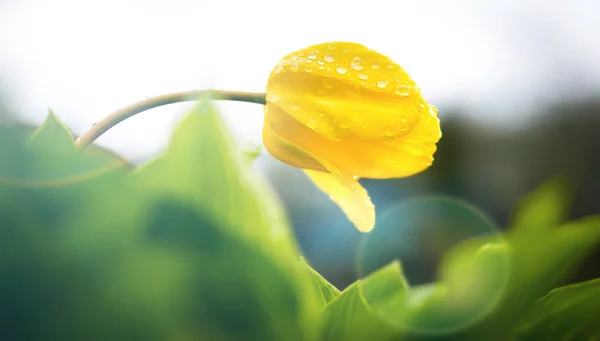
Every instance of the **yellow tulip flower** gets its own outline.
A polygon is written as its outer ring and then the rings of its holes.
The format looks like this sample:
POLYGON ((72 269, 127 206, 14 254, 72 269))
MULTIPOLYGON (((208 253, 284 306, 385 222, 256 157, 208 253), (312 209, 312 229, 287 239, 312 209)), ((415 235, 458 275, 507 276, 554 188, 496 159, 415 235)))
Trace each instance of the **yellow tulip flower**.
POLYGON ((262 136, 266 148, 274 157, 285 163, 303 169, 313 182, 335 202, 360 231, 369 232, 375 225, 375 209, 368 194, 357 180, 361 178, 384 179, 406 177, 422 171, 431 165, 441 131, 436 108, 423 99, 420 90, 410 78, 404 69, 385 56, 356 43, 333 42, 311 46, 285 56, 277 65, 270 75, 266 91, 265 121, 262 136))

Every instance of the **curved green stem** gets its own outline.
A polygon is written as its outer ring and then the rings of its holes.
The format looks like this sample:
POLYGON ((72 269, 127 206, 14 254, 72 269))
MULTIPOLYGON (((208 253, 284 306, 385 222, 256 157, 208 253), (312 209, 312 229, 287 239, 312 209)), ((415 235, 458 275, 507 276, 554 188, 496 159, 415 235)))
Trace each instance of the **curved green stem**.
POLYGON ((174 93, 148 98, 125 107, 111 114, 102 120, 96 123, 75 141, 75 145, 79 150, 83 150, 93 143, 100 136, 114 126, 130 117, 147 110, 161 106, 175 103, 191 101, 197 101, 203 98, 207 98, 211 100, 221 100, 238 101, 262 104, 266 104, 265 93, 256 93, 218 90, 195 90, 190 91, 174 93))

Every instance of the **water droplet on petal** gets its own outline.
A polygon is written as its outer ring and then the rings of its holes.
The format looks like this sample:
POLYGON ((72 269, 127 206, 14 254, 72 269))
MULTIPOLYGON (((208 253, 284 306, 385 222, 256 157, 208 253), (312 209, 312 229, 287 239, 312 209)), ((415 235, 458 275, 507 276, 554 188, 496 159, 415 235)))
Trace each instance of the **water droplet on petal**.
POLYGON ((335 58, 333 54, 332 54, 329 53, 324 56, 324 60, 327 62, 334 62, 335 60, 335 58))
POLYGON ((311 68, 307 66, 306 68, 305 66, 305 72, 310 73, 313 71, 312 68, 311 68))
POLYGON ((378 63, 372 63, 371 66, 372 69, 378 69, 380 68, 380 64, 378 63))
POLYGON ((273 71, 273 72, 277 74, 283 71, 284 67, 281 65, 277 65, 273 71))
POLYGON ((328 48, 332 50, 335 49, 336 45, 335 43, 329 43, 328 46, 328 48))
POLYGON ((296 55, 293 55, 289 58, 292 60, 296 60, 300 58, 296 55))
POLYGON ((389 83, 389 82, 384 80, 380 80, 379 82, 378 80, 377 86, 380 88, 385 88, 389 83))
POLYGON ((299 68, 299 64, 295 63, 292 63, 290 66, 290 71, 293 72, 297 72, 299 68))
POLYGON ((338 67, 336 70, 339 74, 343 75, 347 73, 347 69, 342 67, 338 67))
POLYGON ((404 117, 403 117, 399 120, 403 123, 406 123, 407 121, 408 120, 404 117))
POLYGON ((394 90, 394 92, 400 96, 401 96, 405 97, 410 95, 411 89, 408 87, 404 85, 398 85, 394 90))
POLYGON ((323 86, 326 88, 331 88, 333 85, 333 81, 332 76, 328 75, 325 75, 322 80, 323 86))
POLYGON ((317 124, 317 121, 315 119, 311 118, 307 120, 306 124, 309 128, 313 129, 316 128, 317 124))
POLYGON ((320 65, 324 65, 326 63, 323 61, 319 60, 316 62, 320 65))
POLYGON ((429 110, 430 114, 435 115, 433 116, 438 116, 438 110, 435 106, 431 105, 429 105, 429 110))
POLYGON ((307 58, 313 60, 317 58, 317 55, 315 53, 311 53, 309 54, 308 54, 307 58))
POLYGON ((358 57, 354 57, 351 62, 351 66, 353 69, 358 71, 363 70, 364 66, 364 62, 358 57))
POLYGON ((366 80, 368 79, 368 75, 364 74, 359 74, 358 77, 359 79, 366 80))
POLYGON ((357 175, 353 175, 352 177, 354 180, 358 180, 358 176, 357 175))

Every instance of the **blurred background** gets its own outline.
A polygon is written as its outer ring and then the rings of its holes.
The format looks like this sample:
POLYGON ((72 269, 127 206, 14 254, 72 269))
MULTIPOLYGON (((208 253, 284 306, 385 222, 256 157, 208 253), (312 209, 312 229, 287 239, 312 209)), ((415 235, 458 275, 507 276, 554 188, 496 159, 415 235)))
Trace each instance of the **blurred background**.
MULTIPOLYGON (((362 181, 377 207, 378 231, 391 230, 384 250, 362 248, 365 238, 352 227, 340 210, 310 183, 303 172, 276 161, 264 151, 255 164, 283 200, 301 246, 312 265, 340 289, 362 275, 357 263, 375 253, 398 254, 406 264, 409 280, 415 283, 433 280, 440 254, 450 243, 428 243, 442 232, 448 242, 465 238, 464 225, 473 226, 468 235, 506 227, 517 200, 552 176, 564 176, 573 186, 573 218, 600 212, 600 27, 597 16, 600 4, 592 0, 516 1, 435 0, 417 1, 335 1, 307 0, 300 2, 268 0, 242 1, 150 1, 0 0, 0 113, 36 126, 42 122, 51 107, 77 134, 116 109, 150 96, 185 90, 211 88, 248 91, 264 91, 269 73, 282 56, 306 46, 331 41, 354 41, 391 57, 406 69, 421 88, 426 99, 439 108, 443 134, 433 167, 408 179, 362 181), (432 207, 406 209, 421 197, 433 201, 432 207), (458 212, 455 219, 448 221, 449 214, 458 212), (445 197, 455 198, 450 205, 445 197)), ((154 109, 124 122, 101 137, 97 143, 138 165, 161 153, 177 121, 190 105, 182 104, 154 109)), ((261 144, 262 106, 244 103, 218 103, 240 145, 261 144)), ((600 276, 600 253, 579 268, 571 282, 600 276)))

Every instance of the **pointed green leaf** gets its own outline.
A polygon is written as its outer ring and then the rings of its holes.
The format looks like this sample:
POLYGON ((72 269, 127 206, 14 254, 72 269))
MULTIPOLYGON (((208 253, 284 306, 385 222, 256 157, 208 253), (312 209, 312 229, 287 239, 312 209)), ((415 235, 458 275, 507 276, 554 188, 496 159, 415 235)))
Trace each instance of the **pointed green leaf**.
POLYGON ((402 335, 401 330, 391 324, 382 317, 381 312, 392 313, 402 313, 404 297, 407 286, 400 269, 399 263, 395 262, 375 272, 366 278, 355 283, 345 290, 337 297, 325 306, 322 316, 323 329, 320 339, 331 341, 342 341, 397 340, 402 335), (377 306, 377 312, 373 309, 372 305, 377 306))
MULTIPOLYGON (((176 129, 165 154, 138 170, 130 180, 149 197, 169 198, 183 202, 210 220, 219 222, 218 228, 235 237, 247 242, 272 260, 287 277, 293 280, 302 312, 301 317, 310 327, 314 322, 310 322, 318 305, 318 297, 313 294, 311 279, 300 260, 299 251, 281 205, 265 182, 250 170, 248 163, 243 160, 221 118, 209 103, 200 103, 188 114, 182 120, 176 129)), ((269 282, 261 282, 264 286, 269 287, 269 282)))
POLYGON ((564 179, 560 178, 553 178, 545 183, 537 189, 529 194, 518 204, 512 225, 513 229, 532 230, 545 230, 553 228, 564 222, 567 216, 571 195, 564 179))
POLYGON ((142 168, 138 171, 134 180, 139 186, 166 195, 170 195, 190 202, 199 209, 209 213, 216 219, 226 222, 225 226, 263 246, 267 252, 286 253, 288 257, 294 257, 298 261, 298 251, 282 207, 278 204, 274 195, 263 180, 251 171, 241 158, 223 120, 209 103, 201 103, 185 116, 175 131, 170 144, 165 154, 142 168))
POLYGON ((323 277, 306 262, 304 258, 302 259, 309 273, 309 275, 312 280, 315 291, 318 297, 317 299, 322 305, 326 304, 339 295, 340 295, 340 291, 323 277))
POLYGON ((50 111, 46 119, 42 125, 34 131, 30 138, 29 143, 33 148, 37 148, 49 150, 55 153, 74 153, 76 150, 72 133, 68 127, 51 111, 50 111))
POLYGON ((553 290, 543 298, 537 301, 532 312, 522 327, 519 333, 519 340, 591 340, 595 337, 600 337, 600 325, 597 320, 600 315, 600 278, 591 281, 570 285, 553 290))

